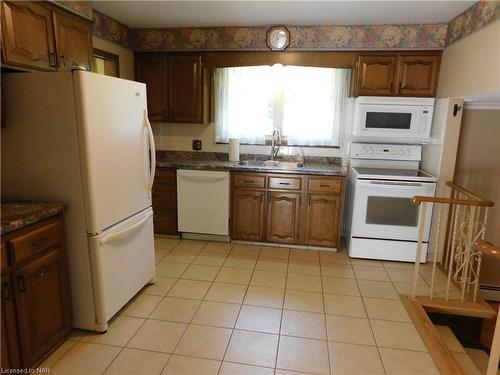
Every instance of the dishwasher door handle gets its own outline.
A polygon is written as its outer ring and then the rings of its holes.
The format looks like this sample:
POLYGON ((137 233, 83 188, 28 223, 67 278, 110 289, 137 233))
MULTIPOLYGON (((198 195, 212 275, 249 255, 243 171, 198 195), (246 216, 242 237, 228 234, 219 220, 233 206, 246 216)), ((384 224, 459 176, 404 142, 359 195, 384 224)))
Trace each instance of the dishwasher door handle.
POLYGON ((223 180, 228 178, 227 172, 206 171, 192 170, 177 170, 177 177, 188 181, 199 182, 215 182, 223 180))

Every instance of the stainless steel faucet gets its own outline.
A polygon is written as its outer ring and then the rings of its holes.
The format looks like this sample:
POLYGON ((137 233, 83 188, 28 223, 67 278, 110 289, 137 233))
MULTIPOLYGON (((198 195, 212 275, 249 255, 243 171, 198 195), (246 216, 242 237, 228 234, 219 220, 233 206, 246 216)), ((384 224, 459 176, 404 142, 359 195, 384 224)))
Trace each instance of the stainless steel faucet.
POLYGON ((271 160, 273 161, 276 159, 279 152, 280 147, 281 143, 281 138, 279 129, 275 128, 274 127, 272 135, 271 154, 271 160))

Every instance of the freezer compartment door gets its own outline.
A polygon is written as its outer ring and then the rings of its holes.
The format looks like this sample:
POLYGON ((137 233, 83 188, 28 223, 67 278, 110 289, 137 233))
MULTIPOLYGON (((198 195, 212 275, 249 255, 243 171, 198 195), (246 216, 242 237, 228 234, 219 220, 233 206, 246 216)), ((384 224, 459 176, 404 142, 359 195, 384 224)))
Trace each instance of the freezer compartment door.
POLYGON ((135 214, 151 206, 151 183, 153 175, 154 153, 154 142, 150 125, 147 119, 146 92, 144 84, 82 71, 74 72, 75 96, 78 126, 78 135, 81 153, 80 157, 85 198, 87 233, 97 234, 118 222, 135 214))
POLYGON ((93 280, 96 311, 96 330, 106 330, 108 320, 114 315, 143 287, 154 277, 155 271, 154 240, 153 230, 152 209, 150 208, 115 226, 99 235, 89 238, 91 255, 93 280))

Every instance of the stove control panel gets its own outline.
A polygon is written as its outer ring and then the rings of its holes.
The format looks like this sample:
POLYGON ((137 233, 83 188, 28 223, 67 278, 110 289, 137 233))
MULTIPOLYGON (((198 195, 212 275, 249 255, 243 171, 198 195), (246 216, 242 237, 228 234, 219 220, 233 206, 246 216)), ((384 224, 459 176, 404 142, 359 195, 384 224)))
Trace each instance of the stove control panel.
POLYGON ((422 146, 418 145, 411 145, 403 144, 399 145, 393 144, 380 144, 358 143, 351 143, 351 153, 350 151, 351 158, 360 159, 389 160, 418 161, 422 160, 421 159, 422 146))

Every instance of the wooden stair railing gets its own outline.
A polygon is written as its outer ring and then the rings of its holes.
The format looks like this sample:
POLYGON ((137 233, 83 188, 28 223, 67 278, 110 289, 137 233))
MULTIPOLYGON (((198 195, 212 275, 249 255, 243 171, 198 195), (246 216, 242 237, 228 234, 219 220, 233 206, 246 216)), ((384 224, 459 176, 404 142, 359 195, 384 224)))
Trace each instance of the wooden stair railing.
POLYGON ((487 200, 451 182, 446 182, 447 186, 451 189, 450 197, 414 196, 412 202, 416 205, 421 207, 421 212, 419 226, 419 236, 417 246, 412 292, 412 297, 415 298, 419 273, 419 262, 422 248, 427 206, 432 205, 438 206, 438 219, 436 231, 430 293, 429 299, 434 298, 436 268, 439 262, 442 269, 448 273, 445 299, 449 300, 450 285, 459 284, 461 291, 461 302, 465 301, 466 297, 470 297, 472 287, 472 300, 476 302, 479 289, 479 276, 481 265, 481 256, 482 252, 476 249, 475 244, 478 240, 483 242, 488 215, 488 209, 495 204, 491 201, 487 200), (444 246, 442 255, 440 249, 440 236, 442 221, 443 209, 448 209, 448 218, 446 226, 444 246))
MULTIPOLYGON (((456 371, 456 362, 442 346, 442 342, 435 336, 436 332, 429 325, 429 319, 425 312, 435 312, 484 318, 493 318, 498 314, 491 307, 482 301, 477 302, 479 289, 479 279, 483 254, 488 254, 500 260, 500 248, 484 240, 488 214, 488 210, 494 203, 452 182, 445 183, 451 190, 450 197, 439 197, 417 196, 413 197, 412 202, 416 205, 421 207, 418 238, 416 254, 411 297, 402 297, 407 309, 436 363, 442 372, 449 373, 456 371), (434 204, 438 209, 436 229, 434 239, 435 241, 429 297, 417 297, 417 287, 426 218, 426 210, 431 209, 434 204), (445 295, 444 299, 435 299, 436 271, 442 271, 447 275, 445 295), (452 285, 458 287, 460 295, 459 299, 450 299, 450 289, 452 285), (441 228, 444 215, 448 216, 445 230, 441 228), (444 244, 441 248, 440 235, 444 231, 444 244), (443 210, 447 210, 447 214, 443 214, 443 210)), ((500 319, 497 319, 489 361, 487 375, 497 374, 500 355, 500 319)))

